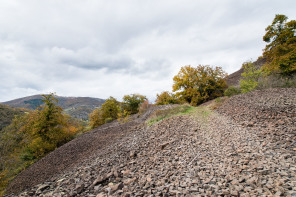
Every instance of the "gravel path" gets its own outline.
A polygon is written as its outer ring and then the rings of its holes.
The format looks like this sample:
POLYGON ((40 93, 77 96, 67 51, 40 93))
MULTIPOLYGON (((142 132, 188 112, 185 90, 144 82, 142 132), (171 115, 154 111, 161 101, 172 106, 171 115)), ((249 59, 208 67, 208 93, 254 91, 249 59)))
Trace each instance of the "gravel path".
POLYGON ((296 89, 271 89, 262 91, 257 91, 233 97, 228 100, 215 112, 209 110, 209 106, 199 107, 191 115, 175 116, 149 127, 140 121, 136 124, 129 127, 128 132, 115 140, 110 144, 102 147, 94 154, 60 175, 56 176, 22 193, 18 196, 91 196, 95 197, 108 196, 296 196, 296 132, 295 128, 296 108, 296 89))

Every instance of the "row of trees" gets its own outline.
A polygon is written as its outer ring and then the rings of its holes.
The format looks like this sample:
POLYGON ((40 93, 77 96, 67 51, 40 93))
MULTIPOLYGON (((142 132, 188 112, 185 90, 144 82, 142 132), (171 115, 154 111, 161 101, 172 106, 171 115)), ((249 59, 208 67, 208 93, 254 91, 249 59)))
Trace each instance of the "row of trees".
POLYGON ((111 121, 119 118, 122 119, 126 118, 130 115, 138 113, 140 109, 141 104, 147 102, 148 102, 148 100, 145 96, 138 94, 132 94, 130 95, 125 95, 123 98, 123 102, 118 102, 115 98, 111 97, 109 97, 101 107, 96 109, 89 115, 90 125, 91 128, 94 128, 111 121))
MULTIPOLYGON (((262 87, 295 87, 296 85, 294 80, 296 71, 296 21, 294 20, 288 21, 288 17, 284 15, 276 15, 271 25, 266 28, 266 33, 263 37, 263 39, 267 44, 261 58, 266 60, 265 64, 261 67, 256 66, 251 62, 245 62, 242 66, 243 70, 242 77, 239 88, 235 87, 229 87, 224 94, 230 95, 249 92, 257 88, 260 82, 262 87), (262 85, 265 83, 271 83, 272 80, 279 84, 267 85, 262 85)), ((173 79, 174 83, 172 89, 175 94, 171 93, 167 91, 157 94, 156 104, 160 105, 167 104, 172 104, 186 102, 195 106, 206 101, 223 95, 226 85, 225 79, 227 75, 220 67, 213 67, 200 65, 196 67, 186 66, 182 67, 178 74, 173 79)))

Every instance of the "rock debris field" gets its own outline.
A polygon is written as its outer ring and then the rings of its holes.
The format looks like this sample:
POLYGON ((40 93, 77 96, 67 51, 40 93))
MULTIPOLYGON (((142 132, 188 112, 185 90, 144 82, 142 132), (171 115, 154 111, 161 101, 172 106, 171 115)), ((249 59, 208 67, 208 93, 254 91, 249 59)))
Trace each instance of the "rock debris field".
MULTIPOLYGON (((210 110, 209 106, 199 107, 187 115, 174 116, 150 126, 144 123, 152 113, 160 107, 152 108, 142 116, 133 118, 133 120, 125 124, 111 123, 98 128, 83 135, 56 150, 20 174, 8 187, 9 196, 85 196, 93 197, 114 196, 296 196, 296 89, 270 89, 234 96, 228 99, 215 111, 210 110)), ((174 106, 163 106, 160 108, 168 108, 174 106)))

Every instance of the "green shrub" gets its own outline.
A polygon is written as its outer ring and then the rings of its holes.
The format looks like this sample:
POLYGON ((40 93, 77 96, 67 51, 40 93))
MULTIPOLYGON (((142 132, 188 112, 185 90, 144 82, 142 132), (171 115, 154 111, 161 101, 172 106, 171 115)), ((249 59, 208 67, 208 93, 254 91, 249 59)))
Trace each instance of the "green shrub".
POLYGON ((243 77, 240 81, 240 86, 242 94, 243 93, 249 92, 253 90, 258 86, 258 82, 259 78, 263 76, 263 71, 250 62, 245 62, 247 63, 244 63, 242 67, 243 67, 244 72, 240 75, 243 77))
POLYGON ((146 96, 145 96, 138 94, 132 94, 130 95, 126 95, 123 97, 123 101, 122 106, 123 110, 124 110, 130 114, 135 114, 139 112, 139 108, 141 103, 145 102, 147 100, 146 96))
POLYGON ((161 94, 157 94, 156 105, 162 105, 173 104, 177 104, 179 103, 178 99, 175 94, 173 94, 167 91, 162 92, 161 94))
POLYGON ((225 90, 224 95, 225 96, 226 96, 230 97, 241 93, 241 89, 238 87, 231 86, 225 90))
POLYGON ((120 112, 120 104, 115 98, 111 97, 109 97, 101 107, 94 110, 89 116, 89 125, 92 129, 111 121, 117 119, 120 112))

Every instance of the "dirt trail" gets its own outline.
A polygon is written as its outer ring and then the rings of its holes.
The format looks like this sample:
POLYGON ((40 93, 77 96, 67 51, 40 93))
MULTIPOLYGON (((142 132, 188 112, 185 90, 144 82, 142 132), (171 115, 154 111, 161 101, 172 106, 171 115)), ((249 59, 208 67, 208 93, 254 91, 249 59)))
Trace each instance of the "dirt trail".
POLYGON ((210 105, 197 108, 192 114, 172 117, 162 121, 150 127, 142 123, 131 126, 126 134, 119 137, 110 144, 102 147, 89 157, 71 169, 24 192, 18 196, 83 196, 98 197, 110 195, 115 196, 296 196, 296 109, 296 89, 271 89, 270 90, 258 91, 232 97, 227 101, 216 111, 209 110, 210 105))

